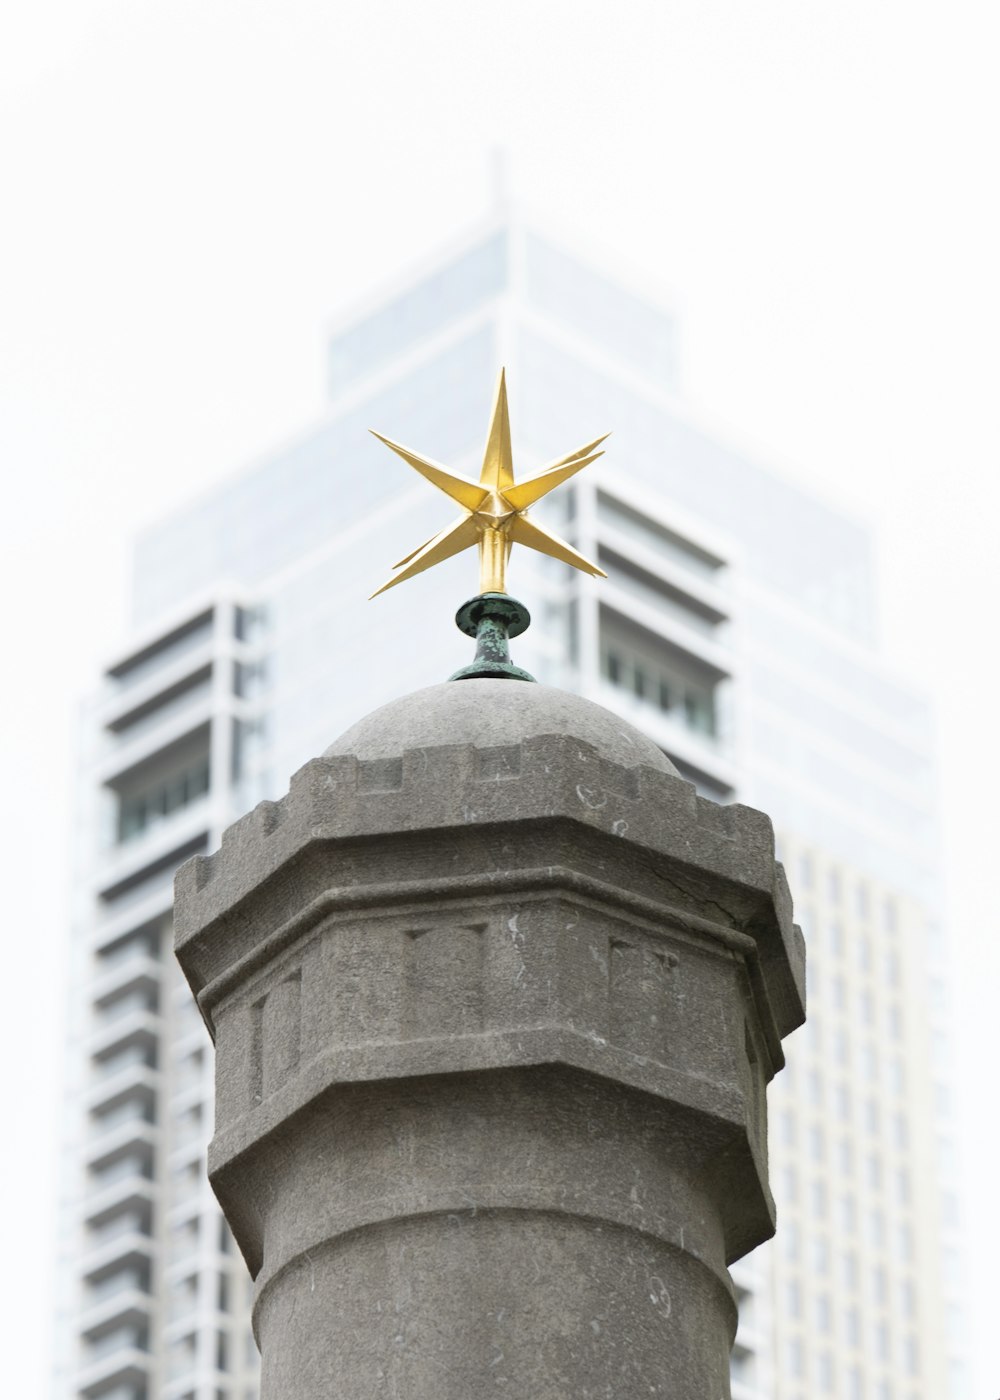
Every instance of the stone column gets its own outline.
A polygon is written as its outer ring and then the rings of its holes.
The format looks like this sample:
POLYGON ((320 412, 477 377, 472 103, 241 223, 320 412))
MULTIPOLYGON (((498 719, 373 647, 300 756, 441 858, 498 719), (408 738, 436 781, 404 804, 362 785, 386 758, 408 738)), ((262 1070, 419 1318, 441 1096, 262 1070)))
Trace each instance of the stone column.
POLYGON ((649 742, 594 705, 516 681, 473 681, 432 688, 371 718, 294 776, 287 798, 260 806, 226 833, 219 854, 192 859, 177 875, 177 953, 217 1044, 217 1124, 208 1162, 212 1183, 256 1282, 254 1325, 262 1356, 262 1400, 476 1400, 495 1393, 523 1400, 724 1400, 736 1314, 727 1265, 773 1233, 774 1211, 767 1183, 765 1085, 783 1062, 780 1039, 803 1020, 804 957, 767 817, 743 806, 721 807, 698 797, 649 742), (488 700, 511 711, 488 727, 490 742, 470 742, 470 714, 488 700))

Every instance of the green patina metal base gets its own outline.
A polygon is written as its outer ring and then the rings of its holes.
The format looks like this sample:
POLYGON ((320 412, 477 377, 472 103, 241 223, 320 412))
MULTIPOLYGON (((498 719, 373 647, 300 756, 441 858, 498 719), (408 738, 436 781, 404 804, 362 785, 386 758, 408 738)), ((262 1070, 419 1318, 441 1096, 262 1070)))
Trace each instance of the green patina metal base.
POLYGON ((525 606, 507 594, 491 592, 479 595, 464 603, 456 615, 456 624, 463 633, 477 640, 474 662, 451 675, 450 681, 477 678, 502 678, 532 682, 535 678, 511 662, 508 645, 509 639, 523 634, 530 624, 530 614, 525 606))

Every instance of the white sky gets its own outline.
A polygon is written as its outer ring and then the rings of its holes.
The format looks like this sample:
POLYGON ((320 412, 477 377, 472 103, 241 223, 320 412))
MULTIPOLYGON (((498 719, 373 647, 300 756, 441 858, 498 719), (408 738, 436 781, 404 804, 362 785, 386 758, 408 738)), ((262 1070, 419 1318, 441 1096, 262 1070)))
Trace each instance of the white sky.
POLYGON ((508 151, 514 196, 566 235, 667 290, 681 315, 687 392, 797 477, 868 517, 879 533, 887 652, 935 696, 940 716, 945 835, 960 967, 967 1212, 974 1230, 979 1349, 970 1400, 994 1400, 1000 1381, 994 1335, 999 1238, 996 1015, 1000 955, 993 886, 998 756, 996 629, 1000 339, 1000 203, 997 198, 1000 7, 988 0, 663 0, 408 4, 371 0, 30 0, 0 14, 0 447, 5 507, 0 545, 5 627, 3 854, 7 992, 0 1027, 9 1145, 0 1155, 6 1266, 0 1279, 4 1394, 44 1394, 49 1263, 37 1232, 52 1216, 70 792, 75 704, 122 633, 128 540, 138 526, 311 423, 322 409, 324 328, 337 308, 455 235, 490 206, 489 150, 508 151))

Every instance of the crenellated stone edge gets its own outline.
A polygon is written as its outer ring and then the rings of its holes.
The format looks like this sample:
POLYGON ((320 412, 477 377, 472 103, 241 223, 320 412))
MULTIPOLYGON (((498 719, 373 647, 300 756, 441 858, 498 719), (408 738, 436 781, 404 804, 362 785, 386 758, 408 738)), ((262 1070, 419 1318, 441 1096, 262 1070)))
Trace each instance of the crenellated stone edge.
POLYGON ((741 804, 723 806, 699 796, 691 782, 646 766, 627 767, 606 761, 591 745, 567 735, 533 736, 511 746, 446 745, 408 749, 398 758, 364 761, 348 755, 312 759, 293 775, 287 795, 276 802, 263 801, 223 833, 221 848, 213 855, 192 857, 175 877, 175 935, 178 952, 238 906, 307 846, 382 836, 475 828, 561 817, 694 870, 708 871, 762 896, 768 911, 769 944, 780 946, 792 1008, 782 1035, 805 1019, 804 950, 801 933, 792 921, 791 898, 784 872, 775 858, 772 824, 765 814, 741 804))

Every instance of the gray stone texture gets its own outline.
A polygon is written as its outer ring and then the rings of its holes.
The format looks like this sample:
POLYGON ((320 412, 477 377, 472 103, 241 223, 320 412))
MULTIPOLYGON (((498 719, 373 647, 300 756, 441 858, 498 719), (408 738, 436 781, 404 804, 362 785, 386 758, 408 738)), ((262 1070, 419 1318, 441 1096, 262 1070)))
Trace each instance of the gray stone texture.
POLYGON ((721 807, 698 797, 651 742, 608 711, 562 692, 514 681, 470 680, 434 687, 376 711, 295 776, 283 801, 263 804, 226 832, 217 855, 192 859, 177 875, 176 951, 217 1045, 216 1133, 209 1154, 210 1177, 256 1282, 255 1327, 263 1358, 262 1400, 470 1400, 501 1393, 527 1400, 720 1400, 729 1394, 728 1359, 736 1318, 727 1265, 772 1233, 774 1216, 766 1175, 765 1085, 782 1063, 780 1040, 804 1019, 804 952, 767 817, 744 806, 721 807))

